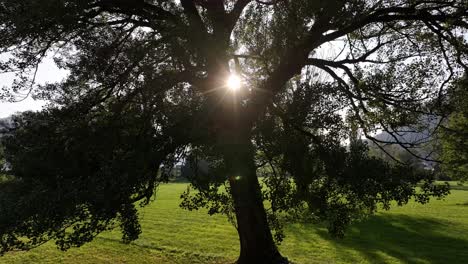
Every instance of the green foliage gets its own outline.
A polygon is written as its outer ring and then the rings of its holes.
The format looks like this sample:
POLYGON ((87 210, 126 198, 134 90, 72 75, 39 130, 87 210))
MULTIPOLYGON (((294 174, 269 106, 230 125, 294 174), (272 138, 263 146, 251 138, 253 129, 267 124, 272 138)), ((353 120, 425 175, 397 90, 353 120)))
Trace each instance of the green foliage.
POLYGON ((442 131, 441 136, 442 153, 441 158, 443 162, 442 171, 455 180, 468 180, 468 79, 465 77, 456 84, 453 89, 451 104, 454 112, 450 115, 447 125, 442 131))
POLYGON ((71 246, 79 246, 92 240, 97 234, 114 226, 114 218, 119 219, 124 241, 134 240, 141 231, 134 203, 144 197, 148 203, 159 181, 163 180, 156 177, 156 171, 168 154, 175 151, 162 132, 157 133, 139 109, 127 109, 119 115, 111 115, 104 112, 91 115, 77 115, 78 109, 52 109, 36 113, 29 112, 13 117, 15 130, 13 135, 6 136, 4 142, 6 149, 5 155, 12 168, 13 180, 1 183, 0 216, 1 252, 16 249, 27 249, 38 245, 54 237, 60 249, 67 249, 71 246))
MULTIPOLYGON (((359 220, 374 213, 380 206, 386 210, 390 209, 391 202, 396 201, 399 206, 406 204, 413 195, 416 201, 424 204, 428 202, 431 195, 440 198, 448 194, 448 185, 434 185, 434 179, 428 174, 403 165, 392 165, 377 158, 368 156, 367 146, 360 142, 356 142, 350 146, 349 152, 344 148, 334 149, 329 152, 310 153, 302 153, 301 158, 294 156, 294 162, 304 162, 304 159, 317 159, 313 162, 308 161, 304 164, 319 164, 315 170, 308 168, 303 171, 296 171, 299 166, 289 167, 284 167, 283 171, 292 176, 293 187, 289 186, 289 181, 280 176, 271 173, 265 182, 268 187, 266 198, 271 202, 273 212, 284 212, 291 213, 297 219, 302 216, 308 219, 328 222, 328 229, 331 234, 338 237, 343 237, 346 229, 350 223, 359 220), (415 187, 419 182, 424 182, 420 191, 416 191, 415 187), (300 213, 303 209, 307 214, 300 213), (296 169, 295 174, 292 169, 296 169)), ((281 166, 288 166, 287 162, 281 166)))
POLYGON ((257 128, 259 137, 255 139, 263 153, 259 157, 260 161, 267 169, 263 170, 264 182, 268 187, 263 197, 271 203, 271 218, 275 219, 283 213, 292 214, 292 218, 304 217, 310 220, 327 222, 330 233, 338 237, 343 237, 346 228, 350 223, 372 214, 381 206, 388 210, 392 201, 396 201, 398 205, 406 204, 412 196, 419 202, 426 203, 430 196, 442 197, 448 194, 448 186, 435 185, 433 176, 410 165, 391 163, 370 155, 367 145, 359 140, 353 140, 347 149, 341 142, 344 125, 332 110, 339 100, 327 99, 327 92, 317 92, 331 87, 318 85, 305 86, 292 92, 291 100, 278 103, 275 112, 281 106, 284 110, 279 118, 273 117, 264 119, 257 128), (311 128, 323 125, 328 127, 328 134, 312 134, 306 130, 292 132, 293 127, 311 128), (414 189, 419 182, 425 183, 419 192, 414 189))
MULTIPOLYGON (((369 147, 369 155, 386 161, 393 164, 396 163, 401 163, 411 167, 416 170, 423 170, 424 165, 421 159, 418 158, 411 154, 407 151, 397 144, 383 146, 384 152, 373 143, 368 141, 369 147)), ((414 151, 418 154, 418 152, 414 151)))

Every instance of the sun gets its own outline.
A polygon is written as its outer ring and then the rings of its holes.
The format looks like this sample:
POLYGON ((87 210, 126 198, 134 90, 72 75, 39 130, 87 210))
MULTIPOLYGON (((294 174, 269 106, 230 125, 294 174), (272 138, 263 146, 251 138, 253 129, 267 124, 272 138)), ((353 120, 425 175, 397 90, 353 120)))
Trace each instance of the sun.
POLYGON ((237 75, 231 74, 233 75, 230 75, 226 82, 226 86, 232 91, 234 92, 240 89, 241 87, 241 80, 237 75))

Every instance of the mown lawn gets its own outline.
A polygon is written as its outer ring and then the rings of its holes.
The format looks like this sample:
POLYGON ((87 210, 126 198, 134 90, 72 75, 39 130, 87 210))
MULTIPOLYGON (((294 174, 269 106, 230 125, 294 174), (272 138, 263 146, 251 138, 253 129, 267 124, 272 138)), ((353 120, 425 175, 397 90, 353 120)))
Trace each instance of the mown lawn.
MULTIPOLYGON (((324 227, 304 224, 291 224, 286 229, 286 238, 280 247, 282 253, 295 263, 437 263, 441 264, 468 263, 468 190, 453 190, 451 195, 443 200, 433 200, 426 206, 413 203, 381 213, 351 227, 345 239, 337 241, 328 235, 324 227)), ((109 232, 101 235, 92 242, 82 247, 63 252, 56 249, 55 245, 51 242, 28 252, 20 252, 10 253, 0 258, 0 263, 220 263, 231 263, 235 261, 239 247, 235 228, 222 216, 209 217, 204 211, 189 212, 178 208, 180 193, 187 187, 183 183, 172 183, 160 187, 155 201, 141 211, 143 233, 138 240, 129 245, 121 244, 119 231, 109 232)))

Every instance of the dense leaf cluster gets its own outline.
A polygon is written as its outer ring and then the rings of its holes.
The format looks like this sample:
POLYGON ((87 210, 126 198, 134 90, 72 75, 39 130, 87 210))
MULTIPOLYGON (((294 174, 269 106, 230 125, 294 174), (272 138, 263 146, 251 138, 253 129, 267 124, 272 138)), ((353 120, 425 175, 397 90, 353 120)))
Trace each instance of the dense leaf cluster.
POLYGON ((167 135, 165 129, 157 129, 141 109, 127 109, 118 115, 108 113, 80 114, 79 108, 49 109, 38 113, 29 112, 13 118, 14 127, 4 140, 6 158, 12 168, 8 173, 15 176, 10 180, 0 183, 1 194, 0 205, 0 227, 2 252, 14 249, 26 249, 56 237, 58 246, 63 249, 80 245, 91 240, 100 232, 119 224, 123 232, 123 241, 135 240, 140 231, 134 202, 144 199, 144 204, 149 201, 157 185, 164 180, 164 175, 157 175, 157 171, 167 156, 175 152, 180 143, 174 142, 173 135, 167 135))
POLYGON ((286 110, 278 117, 267 118, 257 127, 258 133, 257 142, 261 151, 259 155, 267 188, 265 192, 266 199, 270 201, 272 212, 285 212, 303 216, 304 210, 310 213, 306 217, 328 222, 329 231, 334 235, 341 237, 349 223, 373 213, 381 206, 385 209, 389 209, 392 201, 396 201, 398 205, 406 204, 412 196, 420 203, 426 203, 430 196, 442 197, 448 193, 448 186, 435 186, 433 176, 428 172, 416 170, 408 165, 388 162, 369 155, 369 149, 365 142, 351 135, 348 147, 343 145, 344 136, 342 131, 352 131, 351 122, 344 123, 332 109, 338 107, 340 99, 331 97, 329 91, 334 87, 329 85, 316 84, 298 89, 293 89, 291 99, 284 101, 282 107, 286 110), (309 131, 318 131, 322 126, 327 127, 327 133, 323 134, 312 133, 309 131), (420 192, 415 191, 416 184, 425 182, 420 192), (295 114, 296 107, 301 109, 301 114, 295 114))
POLYGON ((441 132, 440 138, 441 142, 441 158, 443 162, 443 173, 456 180, 464 181, 468 179, 468 112, 468 80, 466 76, 452 88, 450 103, 454 110, 447 123, 441 132))

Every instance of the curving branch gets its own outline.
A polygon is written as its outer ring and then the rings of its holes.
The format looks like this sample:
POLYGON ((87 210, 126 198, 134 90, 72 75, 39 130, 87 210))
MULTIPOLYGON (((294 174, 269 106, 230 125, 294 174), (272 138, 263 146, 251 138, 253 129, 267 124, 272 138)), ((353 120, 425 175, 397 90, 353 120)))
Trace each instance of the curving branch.
POLYGON ((252 0, 237 0, 237 1, 234 5, 233 9, 229 12, 227 19, 227 31, 231 33, 235 26, 242 13, 245 8, 252 0))

